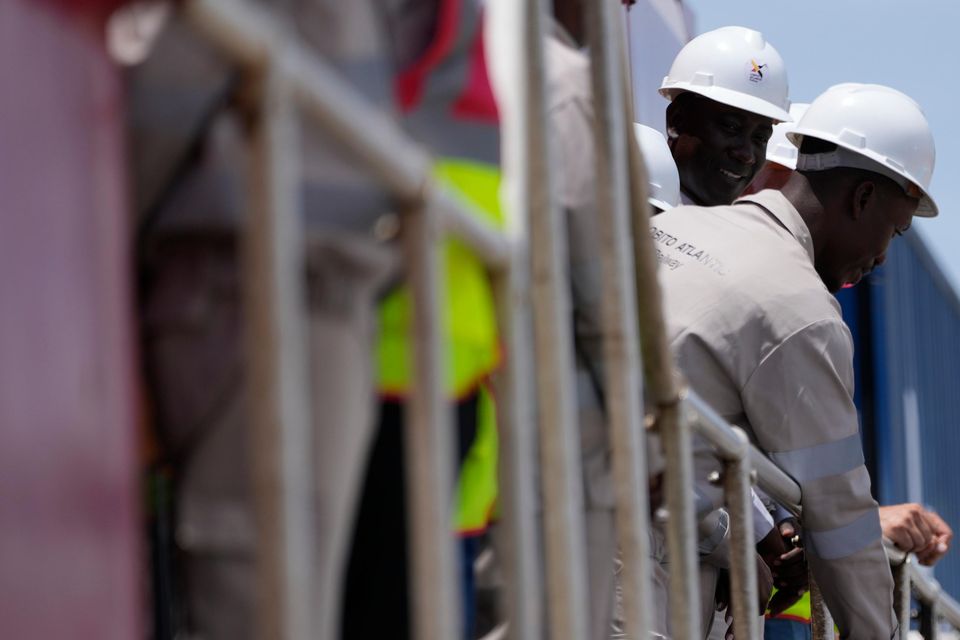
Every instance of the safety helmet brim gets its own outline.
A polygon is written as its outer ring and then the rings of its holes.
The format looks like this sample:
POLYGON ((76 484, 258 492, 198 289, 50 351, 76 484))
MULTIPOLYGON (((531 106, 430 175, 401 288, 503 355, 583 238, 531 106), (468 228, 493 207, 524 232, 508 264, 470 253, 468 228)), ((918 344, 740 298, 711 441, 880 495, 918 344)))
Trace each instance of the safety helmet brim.
POLYGON ((917 209, 914 214, 916 216, 930 218, 937 217, 939 213, 938 207, 933 199, 927 194, 925 192, 921 199, 917 209))
MULTIPOLYGON (((826 141, 864 156, 872 160, 881 166, 888 166, 883 156, 868 149, 861 148, 849 143, 835 136, 818 135, 819 132, 807 130, 803 127, 798 126, 795 130, 787 133, 786 137, 799 149, 805 136, 826 141)), ((901 168, 898 172, 910 181, 920 194, 920 201, 914 215, 920 217, 930 218, 937 217, 939 213, 937 204, 927 191, 920 184, 919 180, 901 168)))
POLYGON ((676 205, 657 198, 650 197, 647 202, 652 206, 662 211, 666 211, 675 208, 676 205))
POLYGON ((771 118, 775 122, 792 122, 793 119, 787 110, 780 108, 766 100, 722 87, 714 86, 702 86, 687 82, 668 83, 665 77, 659 93, 672 102, 679 93, 690 92, 698 94, 720 103, 762 116, 771 118))

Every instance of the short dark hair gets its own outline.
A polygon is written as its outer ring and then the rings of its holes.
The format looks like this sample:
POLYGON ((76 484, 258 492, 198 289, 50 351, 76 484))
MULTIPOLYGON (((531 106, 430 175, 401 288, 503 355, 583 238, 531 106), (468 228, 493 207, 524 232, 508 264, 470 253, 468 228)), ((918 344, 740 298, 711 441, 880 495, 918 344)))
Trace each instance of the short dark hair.
POLYGON ((678 133, 686 130, 687 112, 692 106, 701 101, 706 100, 703 96, 689 91, 683 91, 674 97, 668 105, 666 111, 666 125, 668 129, 672 127, 678 129, 678 133))
POLYGON ((817 138, 806 136, 804 136, 801 143, 800 150, 800 154, 813 154, 828 153, 837 149, 837 144, 817 138))

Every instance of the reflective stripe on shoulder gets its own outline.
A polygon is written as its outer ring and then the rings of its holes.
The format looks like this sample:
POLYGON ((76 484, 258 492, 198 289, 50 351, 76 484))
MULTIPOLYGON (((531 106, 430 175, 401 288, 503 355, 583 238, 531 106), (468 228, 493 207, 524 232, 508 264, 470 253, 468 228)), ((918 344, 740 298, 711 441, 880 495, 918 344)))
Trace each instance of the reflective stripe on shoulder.
POLYGON ((806 536, 816 555, 825 560, 833 560, 842 558, 855 554, 874 542, 879 540, 881 536, 881 530, 878 516, 876 511, 871 510, 847 525, 824 531, 806 531, 806 536))
POLYGON ((770 457, 780 466, 798 481, 802 483, 849 472, 864 464, 863 452, 859 434, 856 433, 844 439, 795 450, 771 453, 770 457))

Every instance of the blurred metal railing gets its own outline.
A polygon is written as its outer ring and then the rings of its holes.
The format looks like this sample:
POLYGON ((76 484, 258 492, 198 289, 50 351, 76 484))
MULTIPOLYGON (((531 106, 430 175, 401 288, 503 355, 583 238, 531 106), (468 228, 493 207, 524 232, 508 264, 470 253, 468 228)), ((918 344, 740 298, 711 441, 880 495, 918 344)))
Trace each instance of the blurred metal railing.
MULTIPOLYGON (((552 638, 587 638, 582 500, 573 382, 572 333, 568 319, 562 219, 554 204, 548 149, 543 50, 546 11, 541 0, 517 2, 521 51, 527 51, 522 79, 523 140, 513 147, 520 162, 509 230, 503 234, 482 223, 432 180, 431 157, 406 137, 391 119, 368 104, 266 10, 240 0, 189 0, 182 9, 186 18, 245 70, 258 98, 252 147, 256 175, 250 182, 252 210, 246 238, 249 331, 259 553, 258 637, 335 638, 335 625, 316 612, 318 585, 312 567, 311 487, 306 314, 299 288, 304 266, 297 136, 300 109, 359 158, 399 204, 408 282, 414 299, 414 368, 418 381, 411 398, 407 439, 415 638, 445 640, 459 636, 459 603, 450 520, 453 442, 442 390, 438 290, 442 267, 437 255, 442 235, 451 233, 469 245, 489 267, 496 294, 501 333, 509 355, 498 381, 501 475, 511 637, 540 640, 545 582, 539 565, 534 478, 536 447, 529 380, 536 384, 543 484, 548 612, 552 638)), ((693 429, 711 443, 724 465, 723 485, 731 520, 732 604, 737 638, 758 638, 750 489, 753 482, 799 516, 800 487, 676 379, 667 340, 648 225, 647 184, 641 153, 629 131, 631 113, 623 34, 615 21, 616 0, 586 2, 596 116, 598 208, 603 244, 605 350, 619 545, 625 561, 624 594, 628 629, 644 629, 649 618, 649 567, 645 435, 641 406, 640 344, 652 422, 664 445, 672 601, 698 602, 691 439, 693 429)), ((940 618, 960 629, 960 606, 901 553, 891 552, 898 587, 897 608, 904 639, 909 625, 911 589, 922 604, 921 628, 933 638, 940 618)), ((700 633, 699 607, 673 607, 671 623, 675 639, 693 640, 700 633)), ((826 608, 815 605, 815 627, 822 637, 833 637, 826 608)))
MULTIPOLYGON (((193 0, 183 6, 184 17, 244 70, 258 99, 252 148, 256 169, 251 181, 252 208, 246 243, 252 417, 255 446, 255 489, 258 535, 258 637, 301 638, 334 638, 336 612, 317 613, 319 585, 312 569, 312 542, 308 382, 306 361, 306 316, 301 289, 305 271, 299 187, 300 166, 296 130, 300 110, 364 162, 368 170, 394 197, 401 211, 406 273, 412 295, 415 386, 410 399, 406 446, 411 532, 413 618, 416 638, 444 640, 458 636, 460 621, 454 542, 450 527, 453 452, 452 431, 442 385, 438 283, 442 273, 437 251, 444 233, 455 234, 500 277, 498 306, 515 310, 503 316, 504 332, 512 348, 505 379, 518 387, 525 378, 525 348, 512 324, 524 316, 518 308, 529 295, 524 269, 508 268, 525 256, 513 248, 524 243, 487 227, 433 181, 431 156, 410 141, 387 116, 371 106, 321 60, 302 45, 296 35, 262 7, 236 0, 193 0)), ((525 390, 508 388, 501 400, 501 433, 506 447, 520 437, 522 411, 511 405, 525 398, 525 390)), ((507 456, 513 463, 509 486, 516 495, 533 496, 533 460, 528 446, 522 455, 507 456)), ((537 585, 527 573, 512 591, 536 593, 537 585)), ((523 539, 524 555, 535 556, 530 539, 523 539)), ((509 514, 533 514, 527 503, 509 514)))

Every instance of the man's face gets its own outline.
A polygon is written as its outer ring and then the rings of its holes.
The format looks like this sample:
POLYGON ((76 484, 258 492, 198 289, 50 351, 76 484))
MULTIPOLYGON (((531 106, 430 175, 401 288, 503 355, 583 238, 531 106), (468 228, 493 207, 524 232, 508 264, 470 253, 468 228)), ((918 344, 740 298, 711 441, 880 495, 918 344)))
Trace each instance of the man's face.
POLYGON ((892 182, 878 181, 873 194, 858 216, 842 216, 844 222, 834 226, 831 240, 828 244, 829 249, 818 256, 816 268, 829 291, 836 292, 845 285, 853 285, 885 261, 887 248, 894 237, 903 234, 910 226, 920 200, 909 196, 892 182))
POLYGON ((676 99, 683 102, 672 105, 667 114, 668 128, 678 135, 671 139, 670 147, 678 168, 681 186, 684 192, 700 204, 706 206, 727 205, 733 202, 744 190, 764 163, 767 143, 772 133, 773 119, 716 102, 698 95, 684 94, 676 99))

